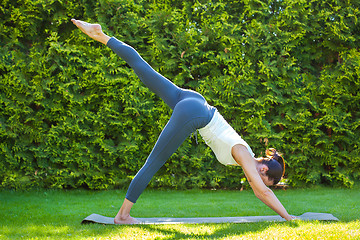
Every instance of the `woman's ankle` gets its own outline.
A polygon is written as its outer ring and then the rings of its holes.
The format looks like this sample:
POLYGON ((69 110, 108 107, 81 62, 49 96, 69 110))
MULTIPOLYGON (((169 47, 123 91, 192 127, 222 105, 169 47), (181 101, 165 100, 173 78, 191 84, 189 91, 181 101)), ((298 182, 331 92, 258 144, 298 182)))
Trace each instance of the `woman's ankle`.
POLYGON ((130 217, 130 214, 126 214, 118 213, 115 217, 115 219, 121 220, 125 220, 130 217))

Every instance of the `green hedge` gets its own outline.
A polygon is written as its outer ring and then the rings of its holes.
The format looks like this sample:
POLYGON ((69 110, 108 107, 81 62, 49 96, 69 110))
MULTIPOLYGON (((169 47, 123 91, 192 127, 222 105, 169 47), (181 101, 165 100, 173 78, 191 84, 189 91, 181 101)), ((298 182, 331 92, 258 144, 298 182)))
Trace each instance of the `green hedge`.
MULTIPOLYGON (((350 187, 359 180, 360 154, 359 148, 360 132, 360 35, 360 3, 356 0, 300 1, 245 0, 241 1, 151 1, 113 0, 101 1, 81 0, 31 0, 17 1, 3 0, 0 9, 0 158, 0 187, 20 189, 35 187, 58 188, 84 188, 97 189, 125 188, 142 165, 171 113, 170 109, 141 83, 131 69, 108 48, 82 34, 70 21, 72 17, 102 24, 104 32, 134 46, 153 67, 180 86, 200 91, 224 116, 252 147, 256 155, 262 155, 267 147, 274 147, 283 152, 287 163, 286 177, 291 185, 298 186, 317 184, 340 185, 350 187)), ((245 176, 239 168, 222 166, 199 136, 199 144, 192 138, 187 140, 151 181, 150 186, 164 188, 239 188, 245 176)))

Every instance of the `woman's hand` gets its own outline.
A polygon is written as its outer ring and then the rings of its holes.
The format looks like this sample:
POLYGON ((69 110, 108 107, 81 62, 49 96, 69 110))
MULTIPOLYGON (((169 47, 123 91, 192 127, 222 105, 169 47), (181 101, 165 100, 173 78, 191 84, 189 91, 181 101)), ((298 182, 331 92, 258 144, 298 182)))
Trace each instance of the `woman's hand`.
POLYGON ((297 216, 291 215, 288 216, 290 216, 289 219, 285 219, 288 221, 297 220, 301 219, 297 216))

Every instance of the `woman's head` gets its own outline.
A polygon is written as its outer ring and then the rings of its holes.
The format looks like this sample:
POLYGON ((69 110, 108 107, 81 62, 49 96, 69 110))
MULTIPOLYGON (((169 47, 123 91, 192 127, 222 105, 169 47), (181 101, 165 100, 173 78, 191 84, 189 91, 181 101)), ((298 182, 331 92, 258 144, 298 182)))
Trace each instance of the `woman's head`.
POLYGON ((270 148, 266 150, 266 158, 264 158, 258 159, 259 163, 267 167, 267 169, 266 173, 264 173, 268 178, 268 180, 273 182, 273 185, 277 184, 281 179, 283 176, 285 172, 285 163, 283 158, 280 153, 278 153, 274 148, 270 148))

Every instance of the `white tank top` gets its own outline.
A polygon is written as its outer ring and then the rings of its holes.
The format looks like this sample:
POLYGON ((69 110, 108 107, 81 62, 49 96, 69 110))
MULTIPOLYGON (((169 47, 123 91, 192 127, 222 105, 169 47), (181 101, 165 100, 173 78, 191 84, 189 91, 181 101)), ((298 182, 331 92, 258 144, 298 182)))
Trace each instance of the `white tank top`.
POLYGON ((211 148, 219 162, 225 165, 239 165, 234 159, 231 154, 231 150, 234 145, 239 144, 244 145, 248 150, 250 154, 254 157, 255 155, 249 146, 226 121, 217 110, 216 110, 210 122, 204 127, 198 130, 200 134, 208 146, 211 148))

